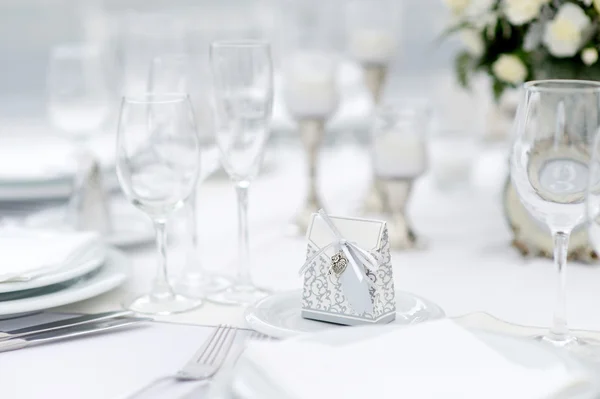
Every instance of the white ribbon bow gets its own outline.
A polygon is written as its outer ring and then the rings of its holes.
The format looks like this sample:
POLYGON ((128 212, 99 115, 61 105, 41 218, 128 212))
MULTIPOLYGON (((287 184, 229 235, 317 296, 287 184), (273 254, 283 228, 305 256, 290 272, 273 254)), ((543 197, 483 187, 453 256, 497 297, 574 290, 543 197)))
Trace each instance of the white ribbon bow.
MULTIPOLYGON (((326 224, 331 232, 335 237, 334 241, 322 248, 306 261, 299 271, 299 275, 303 275, 316 259, 324 255, 327 260, 331 260, 325 255, 325 251, 332 247, 337 251, 343 252, 357 278, 361 282, 365 279, 369 286, 373 286, 373 282, 366 275, 365 270, 358 265, 362 265, 375 274, 378 267, 378 262, 372 254, 362 249, 354 243, 346 240, 335 226, 332 221, 322 208, 318 214, 326 224)), ((334 265, 331 263, 328 273, 334 265)))

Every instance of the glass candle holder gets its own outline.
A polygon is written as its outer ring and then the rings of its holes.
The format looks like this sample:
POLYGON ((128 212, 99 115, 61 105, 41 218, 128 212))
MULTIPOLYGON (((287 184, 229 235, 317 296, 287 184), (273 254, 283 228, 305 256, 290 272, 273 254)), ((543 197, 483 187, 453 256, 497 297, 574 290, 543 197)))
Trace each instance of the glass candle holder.
POLYGON ((463 130, 442 130, 434 135, 433 134, 429 143, 432 175, 436 185, 440 189, 444 191, 452 191, 464 188, 469 186, 471 180, 473 163, 473 159, 475 152, 475 137, 469 131, 463 130))
POLYGON ((374 186, 381 200, 382 210, 388 217, 390 244, 394 249, 407 249, 414 248, 417 243, 417 237, 407 217, 406 210, 414 182, 419 177, 427 170, 428 163, 426 122, 419 113, 409 113, 403 108, 393 104, 388 104, 383 106, 377 111, 372 131, 371 150, 372 163, 375 180, 374 186))

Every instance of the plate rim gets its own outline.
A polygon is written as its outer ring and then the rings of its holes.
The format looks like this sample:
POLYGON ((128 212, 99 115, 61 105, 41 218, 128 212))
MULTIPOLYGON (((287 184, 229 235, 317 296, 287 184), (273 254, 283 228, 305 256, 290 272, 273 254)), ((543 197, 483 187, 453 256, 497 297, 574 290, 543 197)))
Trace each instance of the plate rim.
POLYGON ((26 314, 66 305, 92 298, 109 291, 121 285, 130 277, 132 269, 132 263, 125 253, 116 249, 109 248, 106 253, 106 261, 99 269, 99 273, 91 277, 80 286, 76 283, 61 290, 50 293, 8 301, 1 301, 0 305, 8 305, 6 306, 0 306, 0 317, 8 316, 16 314, 26 314), (102 269, 108 264, 110 264, 109 269, 102 269))
MULTIPOLYGON (((307 334, 312 334, 316 332, 304 332, 291 329, 285 327, 275 326, 256 316, 256 309, 266 302, 274 300, 277 297, 281 297, 285 298, 297 294, 299 299, 301 296, 301 289, 283 291, 274 293, 260 300, 253 305, 247 308, 244 314, 244 319, 249 327, 261 333, 280 339, 286 339, 307 334)), ((396 295, 399 293, 407 294, 417 298, 435 307, 440 313, 439 319, 447 317, 445 312, 442 307, 431 301, 421 296, 408 291, 400 290, 396 290, 396 295)), ((335 325, 331 323, 331 329, 335 329, 335 325)), ((325 329, 324 331, 331 330, 329 329, 325 329)))
POLYGON ((100 249, 103 251, 102 256, 98 256, 98 258, 88 260, 73 267, 58 271, 54 273, 46 274, 38 277, 27 282, 17 282, 4 284, 0 283, 0 294, 3 294, 41 288, 52 285, 61 283, 83 276, 96 270, 102 266, 107 261, 109 249, 106 245, 100 244, 100 249), (12 289, 2 289, 5 287, 12 287, 12 289))

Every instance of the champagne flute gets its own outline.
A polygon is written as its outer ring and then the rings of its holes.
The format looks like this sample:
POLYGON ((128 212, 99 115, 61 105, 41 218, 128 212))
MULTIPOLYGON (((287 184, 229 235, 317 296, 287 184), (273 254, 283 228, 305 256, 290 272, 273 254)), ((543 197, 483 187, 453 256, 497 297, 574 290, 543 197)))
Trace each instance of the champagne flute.
POLYGON ((125 303, 126 307, 139 313, 161 315, 183 312, 200 306, 202 301, 174 293, 167 276, 167 222, 176 211, 182 207, 195 189, 200 165, 199 142, 190 101, 186 95, 178 94, 149 94, 138 97, 125 97, 122 101, 117 140, 117 175, 122 189, 126 197, 135 206, 149 216, 155 226, 159 265, 152 291, 125 303))
POLYGON ((60 45, 52 49, 47 73, 48 111, 49 118, 63 136, 71 141, 75 147, 75 156, 77 163, 77 171, 74 179, 73 192, 67 207, 67 223, 75 228, 82 229, 92 228, 105 233, 111 229, 108 202, 104 195, 97 209, 103 216, 91 219, 86 215, 80 214, 87 175, 93 173, 100 173, 98 162, 89 147, 90 138, 99 133, 110 111, 110 103, 111 93, 106 80, 105 70, 99 48, 81 44, 60 45))
POLYGON ((210 48, 210 63, 212 72, 217 144, 220 150, 223 167, 234 182, 238 200, 238 253, 239 259, 237 279, 234 285, 223 291, 208 298, 219 303, 248 305, 267 295, 266 291, 255 286, 252 281, 250 271, 247 212, 248 200, 248 188, 259 172, 269 135, 273 101, 273 71, 270 44, 259 41, 243 40, 245 41, 215 41, 210 48))
POLYGON ((520 199, 529 212, 541 222, 547 225, 554 239, 554 260, 558 273, 556 299, 553 324, 548 333, 538 339, 557 347, 572 349, 577 352, 590 353, 590 348, 585 348, 590 342, 574 335, 569 331, 567 324, 566 289, 566 268, 570 232, 584 224, 586 219, 585 200, 589 181, 590 147, 600 124, 600 82, 569 80, 546 80, 526 82, 514 126, 514 141, 510 163, 511 177, 520 199))
MULTIPOLYGON (((151 65, 148 81, 149 92, 157 94, 164 93, 188 93, 191 102, 199 135, 200 155, 201 165, 198 186, 219 169, 219 155, 216 146, 212 116, 210 108, 207 87, 203 87, 200 67, 191 56, 184 54, 165 54, 154 59, 151 65)), ((229 280, 223 277, 207 273, 200 258, 200 247, 198 219, 198 197, 196 188, 186 203, 185 210, 190 239, 188 245, 186 265, 175 283, 175 287, 178 292, 195 297, 203 297, 207 294, 219 291, 230 285, 229 280)))

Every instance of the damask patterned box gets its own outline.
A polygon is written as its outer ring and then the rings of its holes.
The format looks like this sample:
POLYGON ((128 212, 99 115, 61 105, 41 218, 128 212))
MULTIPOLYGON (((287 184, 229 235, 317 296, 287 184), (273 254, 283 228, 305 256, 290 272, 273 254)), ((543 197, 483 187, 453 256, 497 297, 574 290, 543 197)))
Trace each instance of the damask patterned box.
POLYGON ((321 211, 313 216, 307 232, 307 261, 301 270, 304 280, 302 295, 302 317, 315 320, 347 325, 389 323, 395 319, 395 290, 386 223, 382 221, 328 216, 321 211))

